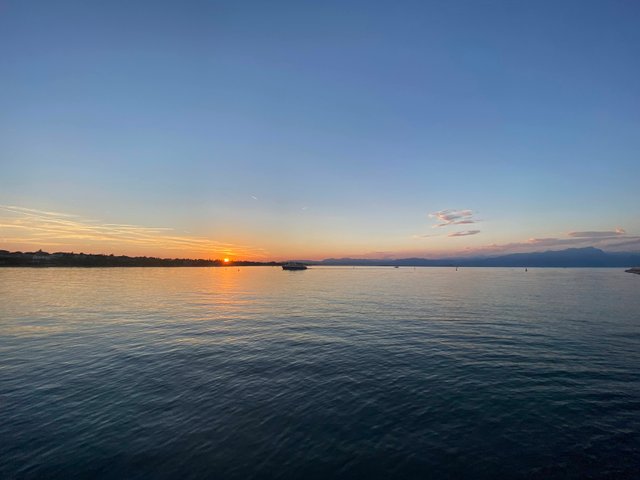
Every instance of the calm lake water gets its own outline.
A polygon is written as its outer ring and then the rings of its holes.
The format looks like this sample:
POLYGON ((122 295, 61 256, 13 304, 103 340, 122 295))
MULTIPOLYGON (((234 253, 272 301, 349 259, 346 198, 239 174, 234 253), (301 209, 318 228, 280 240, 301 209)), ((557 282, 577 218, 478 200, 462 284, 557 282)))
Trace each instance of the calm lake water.
POLYGON ((323 478, 638 478, 640 467, 640 277, 615 269, 479 269, 319 267, 296 273, 269 267, 224 268, 0 269, 0 478, 323 478))

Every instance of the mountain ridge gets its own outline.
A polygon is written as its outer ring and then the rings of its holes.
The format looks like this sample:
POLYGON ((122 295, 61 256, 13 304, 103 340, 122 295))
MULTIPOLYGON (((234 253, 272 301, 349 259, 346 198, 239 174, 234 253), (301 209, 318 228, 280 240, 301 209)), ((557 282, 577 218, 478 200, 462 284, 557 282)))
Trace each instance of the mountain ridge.
POLYGON ((515 253, 490 256, 458 257, 454 256, 440 259, 434 259, 415 257, 396 259, 329 258, 316 262, 309 262, 317 265, 372 266, 448 266, 471 267, 547 267, 551 268, 576 267, 627 267, 640 265, 640 252, 606 252, 598 248, 590 246, 591 247, 573 248, 523 253, 515 253))

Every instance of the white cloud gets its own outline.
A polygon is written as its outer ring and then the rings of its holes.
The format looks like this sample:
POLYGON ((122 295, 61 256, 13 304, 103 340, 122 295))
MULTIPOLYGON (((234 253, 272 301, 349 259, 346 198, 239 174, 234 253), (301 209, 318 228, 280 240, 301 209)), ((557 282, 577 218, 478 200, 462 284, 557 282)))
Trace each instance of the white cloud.
POLYGON ((473 211, 468 209, 462 210, 447 209, 432 213, 427 216, 437 219, 439 223, 433 226, 436 227, 445 227, 455 225, 461 225, 472 224, 478 222, 473 218, 473 211))

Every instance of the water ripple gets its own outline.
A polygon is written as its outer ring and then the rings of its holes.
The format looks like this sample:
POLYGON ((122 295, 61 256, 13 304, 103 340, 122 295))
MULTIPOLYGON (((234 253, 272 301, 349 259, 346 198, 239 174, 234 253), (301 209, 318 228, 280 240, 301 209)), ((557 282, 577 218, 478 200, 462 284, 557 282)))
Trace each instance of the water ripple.
POLYGON ((615 270, 531 270, 527 274, 511 269, 366 269, 315 268, 293 274, 272 268, 155 269, 5 269, 0 271, 0 478, 279 478, 635 478, 640 468, 640 297, 635 283, 615 270))

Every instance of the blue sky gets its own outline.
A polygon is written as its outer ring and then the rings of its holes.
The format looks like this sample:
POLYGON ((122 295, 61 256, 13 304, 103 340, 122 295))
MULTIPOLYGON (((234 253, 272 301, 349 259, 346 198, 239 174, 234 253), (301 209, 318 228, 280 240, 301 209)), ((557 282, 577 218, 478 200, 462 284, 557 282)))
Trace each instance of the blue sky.
POLYGON ((235 2, 195 1, 60 1, 0 0, 0 167, 0 243, 10 249, 48 248, 138 254, 213 256, 227 255, 268 258, 344 256, 439 256, 454 253, 537 250, 543 247, 596 245, 611 249, 640 250, 640 231, 640 4, 634 1, 235 2), (438 226, 438 213, 469 211, 468 223, 438 226), (144 233, 134 241, 108 225, 127 225, 144 233), (169 237, 195 241, 173 244, 169 237))

